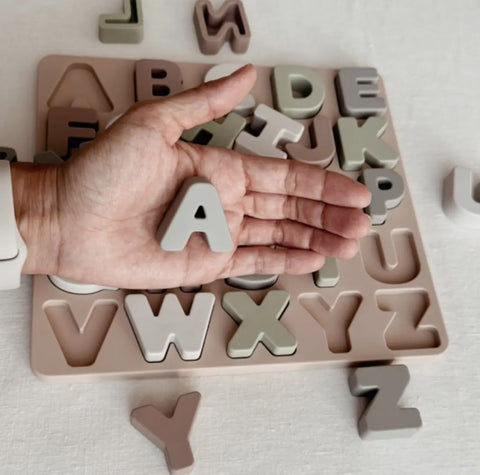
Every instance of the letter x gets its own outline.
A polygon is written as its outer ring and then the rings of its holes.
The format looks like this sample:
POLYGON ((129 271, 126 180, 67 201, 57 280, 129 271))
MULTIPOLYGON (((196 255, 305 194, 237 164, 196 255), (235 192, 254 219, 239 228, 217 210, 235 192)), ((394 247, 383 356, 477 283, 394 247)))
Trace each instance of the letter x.
POLYGON ((271 353, 277 356, 293 354, 297 347, 297 339, 278 321, 289 303, 289 294, 285 291, 276 290, 268 292, 259 306, 255 304, 246 292, 229 292, 224 295, 222 306, 240 326, 228 344, 227 351, 228 355, 233 358, 250 357, 253 353, 257 345, 261 341, 271 353))

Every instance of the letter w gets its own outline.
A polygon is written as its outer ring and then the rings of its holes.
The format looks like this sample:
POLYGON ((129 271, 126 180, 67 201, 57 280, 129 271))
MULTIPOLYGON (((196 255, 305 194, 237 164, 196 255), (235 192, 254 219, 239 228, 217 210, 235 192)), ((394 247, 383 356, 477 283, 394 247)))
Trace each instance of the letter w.
POLYGON ((159 362, 165 358, 170 343, 174 344, 183 360, 194 360, 199 358, 202 350, 216 297, 210 293, 197 293, 194 298, 189 315, 185 314, 176 295, 171 293, 165 296, 158 316, 154 315, 146 296, 141 294, 130 294, 125 299, 125 308, 145 358, 149 362, 159 362))

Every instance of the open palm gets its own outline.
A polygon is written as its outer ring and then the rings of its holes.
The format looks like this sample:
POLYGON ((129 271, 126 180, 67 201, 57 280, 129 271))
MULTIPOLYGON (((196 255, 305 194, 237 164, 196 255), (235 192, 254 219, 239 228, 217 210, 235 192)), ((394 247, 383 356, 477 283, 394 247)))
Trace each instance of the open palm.
POLYGON ((250 65, 231 76, 163 100, 138 104, 68 162, 57 169, 57 196, 60 243, 56 269, 57 275, 78 281, 127 288, 164 288, 205 283, 224 277, 256 273, 308 273, 321 268, 326 255, 342 258, 352 257, 358 250, 357 239, 368 232, 370 221, 360 210, 368 204, 370 196, 365 187, 344 176, 294 161, 242 155, 230 150, 199 146, 178 140, 184 130, 226 114, 245 97, 255 82, 255 71, 250 65), (220 197, 234 244, 233 252, 213 253, 200 235, 193 235, 184 251, 170 252, 161 249, 155 234, 168 207, 184 180, 191 176, 203 176, 215 186, 220 197))

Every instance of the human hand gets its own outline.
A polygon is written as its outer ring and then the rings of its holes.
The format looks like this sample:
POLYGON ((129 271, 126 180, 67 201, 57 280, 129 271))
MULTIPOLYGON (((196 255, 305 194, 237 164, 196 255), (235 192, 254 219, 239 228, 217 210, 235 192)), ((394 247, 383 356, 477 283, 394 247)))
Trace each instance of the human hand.
POLYGON ((26 241, 29 252, 23 273, 51 274, 82 282, 125 288, 167 288, 205 283, 230 276, 253 274, 310 273, 322 267, 325 256, 351 258, 358 250, 357 239, 369 232, 370 220, 361 210, 369 203, 370 194, 364 186, 342 175, 296 161, 243 155, 230 150, 199 146, 178 140, 184 130, 225 115, 245 97, 255 82, 254 67, 249 66, 228 77, 162 100, 136 104, 94 141, 84 147, 62 166, 39 168, 20 164, 12 169, 15 205, 20 232, 26 241), (183 252, 162 251, 156 236, 158 226, 182 182, 190 176, 203 176, 215 186, 219 194, 234 244, 233 252, 213 253, 201 236, 193 235, 183 252))

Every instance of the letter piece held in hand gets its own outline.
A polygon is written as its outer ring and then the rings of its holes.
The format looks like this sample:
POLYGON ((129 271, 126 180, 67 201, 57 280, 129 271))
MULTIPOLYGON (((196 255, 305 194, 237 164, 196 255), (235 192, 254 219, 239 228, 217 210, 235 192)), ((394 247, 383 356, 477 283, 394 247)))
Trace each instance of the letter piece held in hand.
POLYGON ((184 394, 179 397, 173 415, 169 418, 152 405, 148 405, 136 408, 131 413, 131 424, 148 439, 164 452, 170 474, 175 475, 185 475, 193 470, 194 459, 191 447, 189 441, 189 434, 191 430, 201 397, 200 393, 196 392, 184 394))
POLYGON ((409 371, 405 365, 394 365, 390 366, 374 366, 357 368, 349 378, 349 385, 352 395, 359 397, 365 396, 372 398, 358 422, 359 433, 362 438, 375 439, 409 436, 423 425, 419 411, 415 408, 398 408, 398 402, 409 381, 409 371))
POLYGON ((229 252, 233 250, 233 242, 218 193, 214 186, 202 177, 191 177, 186 180, 171 204, 158 230, 158 236, 162 249, 169 251, 180 251, 184 249, 192 233, 199 232, 205 234, 210 249, 214 252, 229 252))

